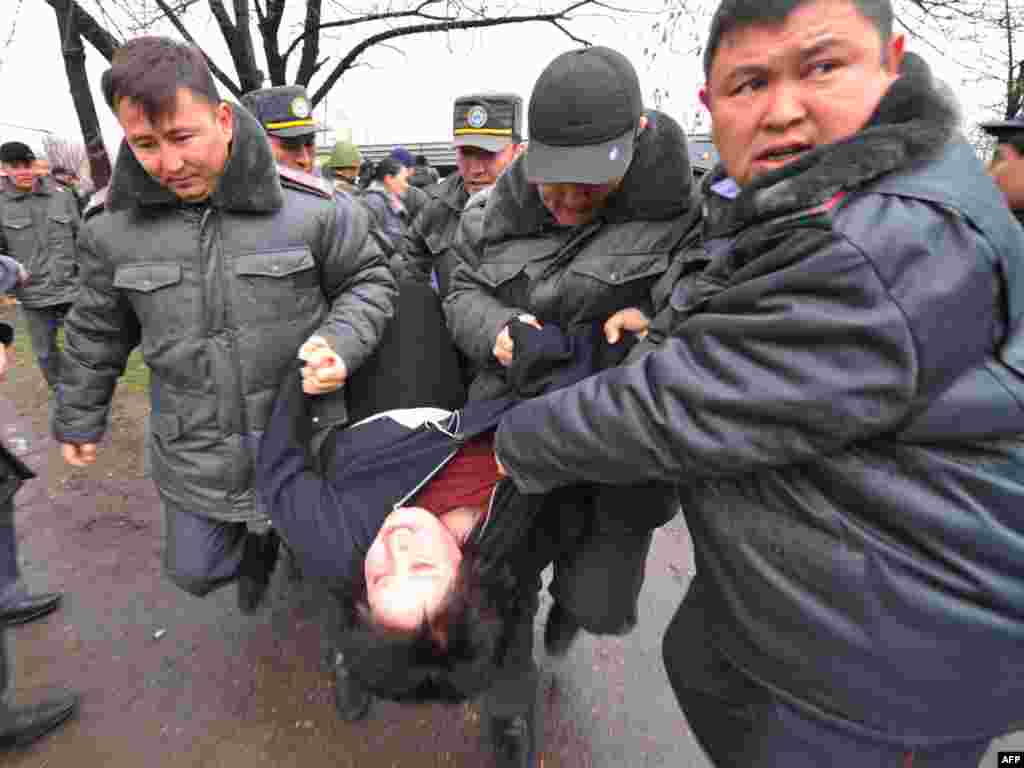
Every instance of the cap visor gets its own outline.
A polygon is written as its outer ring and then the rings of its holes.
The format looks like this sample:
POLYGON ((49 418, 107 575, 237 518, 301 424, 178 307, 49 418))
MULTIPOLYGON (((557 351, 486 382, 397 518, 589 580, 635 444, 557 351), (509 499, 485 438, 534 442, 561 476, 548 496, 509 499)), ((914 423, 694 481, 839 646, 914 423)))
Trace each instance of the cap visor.
POLYGON ((294 138, 309 135, 316 134, 318 127, 315 123, 310 125, 296 126, 280 129, 273 129, 267 130, 268 134, 282 138, 294 138))
POLYGON ((525 160, 525 168, 528 180, 532 183, 562 183, 603 184, 615 179, 625 176, 632 161, 634 149, 633 132, 629 132, 615 139, 598 145, 565 147, 547 145, 532 139, 528 144, 525 160))
POLYGON ((499 152, 503 150, 512 143, 512 139, 508 137, 475 135, 471 134, 454 136, 453 143, 455 147, 467 146, 479 148, 489 152, 499 152))

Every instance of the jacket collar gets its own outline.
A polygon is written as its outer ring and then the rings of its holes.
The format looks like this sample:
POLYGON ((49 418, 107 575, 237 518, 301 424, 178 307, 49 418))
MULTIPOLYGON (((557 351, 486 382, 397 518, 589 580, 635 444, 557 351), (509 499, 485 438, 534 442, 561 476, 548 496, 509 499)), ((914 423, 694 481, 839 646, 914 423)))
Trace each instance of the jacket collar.
POLYGON ((466 206, 470 197, 465 187, 464 181, 460 173, 455 173, 436 186, 437 192, 435 196, 455 212, 462 212, 466 206))
POLYGON ((848 139, 817 148, 790 164, 757 178, 731 199, 714 191, 727 178, 721 165, 705 180, 705 232, 708 237, 726 237, 756 223, 824 205, 842 193, 862 187, 892 172, 908 168, 936 156, 954 135, 957 111, 934 87, 930 72, 916 74, 906 73, 892 85, 864 129, 848 139))
POLYGON ((0 179, 2 182, 1 190, 9 197, 16 199, 32 194, 43 195, 52 195, 57 189, 56 182, 49 176, 44 176, 36 179, 31 190, 26 191, 17 188, 11 179, 7 177, 0 179))
MULTIPOLYGON (((649 125, 639 138, 633 161, 620 188, 610 199, 599 219, 609 223, 639 220, 656 221, 671 219, 682 214, 691 204, 692 175, 685 134, 680 126, 666 114, 651 110, 647 113, 649 125)), ((489 201, 484 233, 487 240, 493 242, 504 238, 535 234, 555 226, 553 219, 542 203, 537 186, 526 180, 524 157, 519 157, 497 181, 489 201)))
MULTIPOLYGON (((224 172, 208 201, 211 206, 229 211, 263 213, 278 211, 283 205, 283 195, 277 169, 267 137, 262 127, 246 110, 235 106, 233 110, 234 135, 224 172)), ((147 174, 124 140, 119 151, 106 205, 109 212, 139 207, 178 206, 180 202, 176 195, 147 174)))

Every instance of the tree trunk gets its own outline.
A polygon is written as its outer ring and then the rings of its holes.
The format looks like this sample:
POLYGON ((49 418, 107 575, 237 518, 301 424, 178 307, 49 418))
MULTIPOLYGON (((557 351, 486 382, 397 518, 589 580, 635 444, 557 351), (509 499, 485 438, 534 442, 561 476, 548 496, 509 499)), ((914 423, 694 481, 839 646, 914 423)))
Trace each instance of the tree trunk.
POLYGON ((90 171, 95 188, 100 189, 109 183, 112 173, 110 159, 104 144, 92 95, 85 68, 85 50, 78 29, 74 4, 65 13, 55 10, 61 46, 70 89, 82 132, 90 164, 90 171))

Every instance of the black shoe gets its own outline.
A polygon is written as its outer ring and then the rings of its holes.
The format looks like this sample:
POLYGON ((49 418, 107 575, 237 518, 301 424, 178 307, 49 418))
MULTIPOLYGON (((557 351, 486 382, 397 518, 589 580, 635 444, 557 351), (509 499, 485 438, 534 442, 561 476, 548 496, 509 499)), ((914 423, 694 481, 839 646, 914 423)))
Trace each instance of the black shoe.
POLYGON ((238 605, 241 612, 248 615, 254 614, 263 601, 277 560, 280 540, 275 531, 271 530, 264 534, 247 533, 245 539, 243 556, 238 579, 238 605))
POLYGON ((581 628, 575 618, 556 601, 552 606, 547 617, 544 630, 544 645, 547 655, 555 657, 562 657, 566 655, 581 628))
POLYGON ((535 768, 534 728, 532 715, 520 715, 512 717, 493 717, 490 721, 490 738, 497 768, 535 768))
POLYGON ((12 605, 0 611, 0 626, 13 626, 32 621, 52 613, 60 604, 63 595, 56 593, 45 593, 38 595, 28 595, 12 605))
POLYGON ((334 695, 336 712, 341 720, 348 722, 354 722, 364 719, 368 714, 372 700, 371 694, 355 680, 351 676, 342 653, 335 651, 331 665, 334 681, 334 695))
POLYGON ((0 705, 0 749, 27 746, 53 730, 75 715, 78 709, 78 696, 74 694, 66 694, 31 706, 10 708, 0 705))

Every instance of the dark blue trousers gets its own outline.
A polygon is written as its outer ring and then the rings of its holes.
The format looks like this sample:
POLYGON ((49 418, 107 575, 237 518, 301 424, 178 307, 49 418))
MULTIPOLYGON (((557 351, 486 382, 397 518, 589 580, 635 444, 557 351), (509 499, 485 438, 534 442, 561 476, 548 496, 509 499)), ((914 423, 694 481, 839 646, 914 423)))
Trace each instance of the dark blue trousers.
POLYGON ((706 625, 699 597, 699 580, 695 578, 687 595, 668 628, 663 641, 663 652, 670 682, 694 736, 716 768, 883 768, 977 768, 991 739, 941 744, 920 748, 886 742, 803 712, 739 672, 714 646, 704 629, 706 625))

